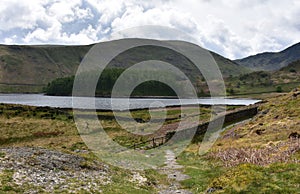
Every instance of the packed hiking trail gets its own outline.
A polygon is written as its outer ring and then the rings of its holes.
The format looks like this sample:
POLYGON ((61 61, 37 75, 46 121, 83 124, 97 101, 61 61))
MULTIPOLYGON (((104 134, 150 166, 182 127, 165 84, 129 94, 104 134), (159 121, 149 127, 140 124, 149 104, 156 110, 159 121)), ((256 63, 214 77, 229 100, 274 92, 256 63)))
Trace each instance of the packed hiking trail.
POLYGON ((189 176, 182 173, 182 170, 183 166, 179 165, 176 161, 176 157, 173 151, 167 150, 166 153, 166 163, 165 161, 166 166, 162 167, 159 170, 158 168, 159 173, 164 174, 166 174, 168 177, 169 185, 160 185, 159 188, 160 189, 158 193, 161 194, 191 194, 193 193, 187 190, 181 189, 181 186, 180 181, 182 181, 190 178, 189 177, 189 176))

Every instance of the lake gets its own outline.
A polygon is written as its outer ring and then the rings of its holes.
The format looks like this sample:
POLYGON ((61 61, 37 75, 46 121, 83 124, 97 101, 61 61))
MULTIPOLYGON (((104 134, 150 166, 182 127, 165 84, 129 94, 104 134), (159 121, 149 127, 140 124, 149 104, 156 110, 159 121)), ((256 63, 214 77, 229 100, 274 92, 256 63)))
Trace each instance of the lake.
POLYGON ((188 99, 167 99, 145 98, 133 98, 129 99, 129 104, 127 99, 123 98, 104 98, 96 97, 98 98, 84 97, 58 96, 46 96, 42 94, 0 94, 0 103, 13 104, 27 105, 36 106, 46 106, 60 108, 73 108, 74 104, 74 108, 93 109, 93 104, 95 104, 96 109, 109 110, 119 110, 138 109, 151 107, 152 108, 169 106, 184 105, 194 105, 198 104, 205 105, 246 105, 255 104, 261 100, 249 99, 241 99, 219 98, 210 98, 188 99))

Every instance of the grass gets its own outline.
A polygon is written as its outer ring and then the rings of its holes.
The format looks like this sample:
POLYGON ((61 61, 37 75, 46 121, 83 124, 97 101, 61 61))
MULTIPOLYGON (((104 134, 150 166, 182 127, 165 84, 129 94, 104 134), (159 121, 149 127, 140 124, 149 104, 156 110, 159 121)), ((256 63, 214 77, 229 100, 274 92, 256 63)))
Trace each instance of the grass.
POLYGON ((2 170, 4 171, 0 171, 0 193, 20 193, 24 192, 24 189, 13 182, 13 177, 14 171, 10 170, 2 170))
MULTIPOLYGON (((207 191, 214 191, 214 193, 297 193, 300 189, 300 156, 298 141, 289 139, 291 133, 299 133, 300 97, 295 98, 293 92, 288 94, 268 99, 266 103, 259 106, 260 113, 250 121, 231 127, 224 131, 209 152, 205 155, 198 155, 199 142, 195 141, 182 153, 177 158, 178 163, 184 166, 184 173, 191 177, 181 182, 183 188, 189 189, 194 193, 203 193, 207 191)), ((79 135, 70 112, 53 109, 45 109, 25 106, 7 105, 1 105, 0 112, 1 147, 14 146, 38 146, 80 155, 88 160, 82 165, 88 168, 89 162, 98 159, 93 153, 77 153, 76 150, 88 150, 79 135)), ((168 181, 165 175, 160 174, 154 170, 138 171, 142 176, 148 179, 143 185, 131 180, 133 172, 116 167, 110 166, 110 172, 112 183, 101 187, 103 193, 156 193, 158 184, 168 185, 168 181)), ((113 118, 113 112, 98 112, 107 133, 117 141, 127 146, 142 140, 142 138, 131 135, 125 130, 123 130, 113 118)), ((13 193, 23 192, 33 187, 29 185, 22 188, 15 185, 11 179, 13 172, 3 170, 0 174, 1 185, 0 193, 6 191, 13 193)), ((130 112, 136 118, 141 118, 146 120, 150 118, 149 111, 144 110, 130 112)), ((176 109, 168 109, 167 118, 179 118, 180 112, 176 109)), ((208 118, 210 113, 209 108, 201 108, 200 119, 208 118)), ((151 110, 152 118, 160 118, 163 112, 156 110, 151 110)), ((186 112, 192 117, 195 112, 195 107, 189 107, 186 112)), ((167 122, 174 123, 179 119, 174 119, 167 122)), ((228 107, 229 111, 236 107, 228 107)), ((0 158, 6 155, 0 153, 0 158)), ((197 140, 201 140, 200 136, 197 140)))
POLYGON ((121 171, 117 168, 113 168, 115 169, 111 169, 115 172, 112 176, 113 186, 112 185, 108 185, 103 187, 103 193, 114 194, 131 193, 135 194, 146 193, 144 194, 150 193, 148 194, 156 193, 157 191, 155 187, 158 183, 168 184, 167 183, 166 175, 162 175, 157 172, 154 170, 147 170, 144 172, 139 172, 147 178, 148 182, 139 186, 141 187, 137 187, 137 183, 132 181, 128 181, 128 174, 132 174, 132 172, 128 171, 121 171))
POLYGON ((0 92, 3 93, 25 93, 29 92, 34 93, 40 93, 43 89, 44 86, 40 85, 25 85, 13 84, 9 85, 1 83, 0 86, 0 92))
POLYGON ((223 174, 225 170, 221 163, 217 161, 208 160, 208 159, 202 156, 200 156, 195 152, 187 151, 185 152, 184 152, 179 156, 177 161, 182 165, 184 166, 184 173, 190 176, 192 178, 182 181, 181 183, 183 187, 183 188, 188 189, 195 193, 205 192, 209 186, 211 182, 212 181, 219 176, 223 174))
POLYGON ((1 152, 0 153, 0 158, 4 158, 6 154, 1 152))
POLYGON ((294 98, 292 92, 289 94, 269 99, 267 103, 263 104, 260 108, 260 113, 249 122, 235 126, 224 131, 209 152, 205 155, 200 156, 197 154, 199 146, 198 144, 193 144, 183 153, 178 158, 179 163, 184 166, 184 172, 192 178, 182 182, 183 187, 189 189, 196 193, 204 193, 208 191, 218 193, 299 193, 300 187, 300 146, 299 139, 289 139, 289 134, 294 133, 299 133, 300 113, 299 107, 300 103, 300 97, 294 98))
MULTIPOLYGON (((210 157, 206 155, 200 157, 197 153, 197 145, 191 145, 188 150, 182 153, 178 158, 179 163, 184 166, 184 173, 190 176, 191 178, 181 182, 184 188, 190 190, 194 193, 204 193, 209 190, 215 193, 297 193, 300 188, 300 169, 299 171, 300 164, 292 162, 280 162, 274 163, 264 166, 246 163, 241 163, 235 166, 227 167, 223 164, 221 160, 210 157)), ((299 153, 293 157, 299 158, 299 153)))
POLYGON ((300 164, 288 163, 276 163, 265 167, 249 164, 242 164, 234 168, 230 168, 220 176, 214 179, 209 186, 211 188, 216 188, 217 192, 215 193, 271 193, 297 193, 300 188, 299 180, 300 169, 299 171, 300 164))
MULTIPOLYGON (((50 147, 55 149, 58 148, 74 149, 72 145, 81 141, 70 110, 61 110, 53 108, 44 108, 25 106, 0 104, 0 126, 1 138, 0 145, 29 146, 34 146, 34 145, 50 147)), ((149 136, 138 136, 130 133, 122 128, 114 118, 113 112, 106 111, 97 113, 105 130, 110 137, 119 143, 126 146, 131 146, 136 143, 146 140, 149 136)), ((192 116, 193 117, 198 116, 203 121, 209 118, 210 114, 209 108, 202 107, 200 116, 194 114, 200 109, 197 107, 187 107, 185 109, 186 117, 192 116)), ((169 119, 163 124, 168 124, 178 122, 181 116, 179 108, 172 108, 167 111, 166 117, 169 119)), ((134 118, 146 120, 150 118, 149 110, 139 110, 131 112, 134 118)), ((160 119, 164 112, 159 109, 151 110, 151 120, 152 119, 160 119)), ((138 129, 151 130, 154 126, 147 123, 138 123, 138 129)), ((126 118, 126 114, 121 112, 119 116, 126 118)), ((126 122, 124 126, 131 126, 131 122, 126 122)), ((91 114, 88 112, 84 112, 81 114, 91 114)))
MULTIPOLYGON (((88 160, 81 165, 88 168, 90 163, 94 160, 101 160, 92 153, 78 152, 78 150, 90 150, 84 143, 79 135, 73 119, 71 110, 62 110, 51 108, 43 108, 15 105, 0 104, 0 147, 41 147, 53 150, 57 150, 67 153, 80 155, 88 160)), ((111 170, 109 172, 112 179, 112 183, 107 185, 102 185, 101 188, 104 193, 153 193, 157 192, 156 185, 166 184, 168 183, 166 175, 162 175, 154 170, 139 171, 139 173, 148 180, 142 185, 131 181, 132 172, 117 167, 109 166, 111 170)), ((125 145, 130 146, 135 142, 139 142, 143 139, 130 134, 126 131, 121 129, 117 122, 111 117, 113 112, 98 112, 99 117, 104 116, 102 122, 105 127, 107 133, 116 141, 125 145)), ((43 189, 32 185, 17 186, 11 178, 14 172, 5 171, 1 171, 1 188, 0 192, 22 193, 31 189, 43 191, 43 189)), ((149 112, 145 110, 133 111, 134 118, 149 117, 149 112)), ((177 117, 180 113, 177 109, 173 109, 168 112, 167 118, 177 117)), ((152 118, 159 118, 162 113, 158 110, 153 110, 152 118)), ((187 112, 192 115, 195 111, 195 107, 187 108, 187 112)), ((0 158, 6 157, 4 153, 0 153, 0 158)), ((208 113, 207 108, 203 108, 204 112, 208 113)), ((176 121, 170 120, 171 123, 176 121)), ((85 193, 83 190, 81 193, 85 193)))

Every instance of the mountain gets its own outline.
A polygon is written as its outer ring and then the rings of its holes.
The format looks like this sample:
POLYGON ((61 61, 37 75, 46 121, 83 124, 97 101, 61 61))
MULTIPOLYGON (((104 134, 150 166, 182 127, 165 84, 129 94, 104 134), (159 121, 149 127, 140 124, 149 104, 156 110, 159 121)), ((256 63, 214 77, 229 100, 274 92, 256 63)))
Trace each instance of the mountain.
MULTIPOLYGON (((13 45, 0 45, 0 92, 41 92, 43 87, 47 85, 51 81, 57 78, 65 77, 74 75, 81 61, 89 50, 94 45, 76 46, 68 46, 46 45, 37 46, 13 45)), ((125 68, 137 61, 140 61, 141 57, 152 59, 165 59, 166 62, 174 63, 178 65, 177 67, 185 73, 191 76, 194 81, 202 76, 191 68, 192 64, 188 59, 165 49, 162 52, 155 47, 148 46, 143 48, 131 49, 117 57, 111 62, 111 67, 120 67, 125 68)), ((251 71, 249 69, 238 64, 217 54, 212 52, 212 53, 224 76, 237 75, 249 72, 251 71)), ((180 44, 189 44, 189 43, 181 41, 176 41, 180 44)), ((112 41, 108 43, 114 43, 112 41)))
POLYGON ((254 94, 274 92, 287 92, 300 85, 300 60, 293 62, 279 70, 273 71, 272 72, 266 71, 257 71, 237 76, 233 77, 229 77, 225 79, 226 85, 228 90, 233 94, 237 95, 250 94, 254 94))
POLYGON ((235 63, 236 62, 243 66, 250 68, 254 70, 259 70, 272 71, 281 69, 281 68, 286 66, 292 62, 300 59, 300 43, 291 46, 284 50, 280 52, 267 52, 248 57, 241 59, 235 60, 235 63))
POLYGON ((295 61, 291 63, 287 66, 280 69, 279 72, 283 72, 296 73, 300 73, 300 60, 296 60, 298 61, 295 61))

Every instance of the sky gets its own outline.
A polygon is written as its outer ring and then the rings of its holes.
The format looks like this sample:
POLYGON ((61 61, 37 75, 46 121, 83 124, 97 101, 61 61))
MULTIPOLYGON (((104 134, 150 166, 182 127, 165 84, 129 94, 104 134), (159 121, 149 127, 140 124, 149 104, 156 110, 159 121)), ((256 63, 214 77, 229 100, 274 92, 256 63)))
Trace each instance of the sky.
POLYGON ((0 0, 0 44, 58 44, 79 45, 95 43, 112 39, 113 35, 131 28, 136 28, 140 31, 135 35, 142 38, 152 37, 148 35, 155 33, 154 39, 183 39, 180 34, 154 27, 149 33, 149 26, 160 26, 174 29, 191 37, 194 43, 232 59, 240 58, 266 51, 280 51, 293 44, 300 42, 300 0, 294 0, 208 0, 32 0, 28 1, 20 0, 0 0))

